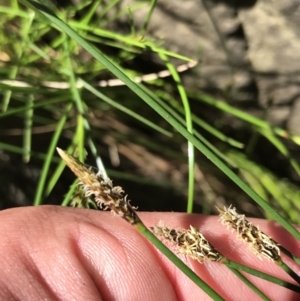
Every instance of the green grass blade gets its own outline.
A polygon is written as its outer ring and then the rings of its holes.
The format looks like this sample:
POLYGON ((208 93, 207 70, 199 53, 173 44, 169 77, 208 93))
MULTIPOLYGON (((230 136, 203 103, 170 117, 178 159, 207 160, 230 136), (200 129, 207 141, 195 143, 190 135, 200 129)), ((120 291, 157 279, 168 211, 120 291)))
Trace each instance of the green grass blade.
POLYGON ((291 165, 294 169, 300 178, 300 169, 299 165, 295 159, 291 157, 289 152, 287 148, 273 133, 271 129, 259 129, 258 131, 276 147, 279 151, 282 154, 288 159, 291 165))
MULTIPOLYGON (((267 122, 251 115, 230 105, 223 101, 214 99, 214 98, 202 93, 191 93, 190 95, 194 97, 194 98, 204 102, 218 109, 228 113, 257 127, 263 129, 269 129, 271 125, 267 122)), ((272 127, 272 131, 277 135, 286 139, 290 139, 291 140, 298 145, 300 145, 300 136, 295 135, 291 134, 284 130, 280 128, 276 127, 272 127)))
MULTIPOLYGON (((18 147, 14 145, 9 144, 0 142, 0 149, 8 151, 14 153, 19 154, 23 154, 23 148, 19 147, 18 147)), ((32 152, 31 155, 32 155, 36 158, 41 160, 45 160, 47 156, 43 153, 37 152, 32 152)), ((52 162, 58 163, 59 161, 59 159, 57 158, 52 158, 52 162)))
MULTIPOLYGON (((218 130, 203 120, 198 117, 194 115, 192 117, 193 122, 198 125, 204 129, 209 133, 217 138, 222 141, 237 148, 243 148, 244 144, 230 137, 228 137, 218 130)), ((172 99, 167 99, 170 104, 179 112, 183 112, 183 108, 181 107, 179 103, 176 102, 172 99)))
POLYGON ((102 0, 97 0, 90 3, 92 4, 87 13, 86 12, 80 22, 81 23, 86 25, 89 24, 96 11, 96 10, 100 4, 101 4, 102 0))
POLYGON ((228 268, 242 281, 251 289, 259 296, 263 299, 261 300, 270 301, 272 300, 270 299, 260 290, 250 281, 242 274, 237 270, 229 267, 228 268))
POLYGON ((296 285, 280 279, 260 271, 253 269, 249 267, 233 261, 226 259, 224 262, 228 268, 232 268, 234 269, 243 271, 247 273, 255 276, 270 282, 286 288, 292 290, 296 292, 300 292, 300 287, 296 285))
POLYGON ((38 184, 34 201, 34 206, 40 205, 42 204, 42 200, 45 184, 52 158, 59 139, 66 121, 68 116, 69 111, 73 108, 73 103, 69 103, 67 107, 65 112, 58 122, 56 130, 53 136, 49 146, 46 159, 45 159, 40 178, 38 184))
POLYGON ((144 23, 141 28, 141 35, 143 36, 145 35, 149 25, 152 15, 157 3, 157 0, 151 0, 150 8, 145 19, 144 23))
POLYGON ((32 17, 28 14, 28 12, 23 11, 17 8, 10 7, 0 6, 0 13, 2 13, 6 15, 10 15, 17 16, 27 19, 32 17))
MULTIPOLYGON (((90 125, 88 121, 85 117, 85 106, 80 94, 80 93, 76 84, 76 80, 69 52, 69 45, 66 39, 64 43, 64 48, 67 60, 66 61, 67 67, 69 71, 69 77, 70 89, 77 107, 78 112, 80 113, 83 119, 83 124, 88 136, 88 144, 93 155, 96 160, 96 162, 98 169, 106 179, 107 177, 107 172, 102 160, 98 154, 98 152, 94 142, 92 138, 92 134, 90 125)), ((79 141, 79 152, 81 156, 84 156, 85 151, 84 148, 84 141, 79 141)), ((85 134, 82 133, 81 138, 84 138, 85 134)))
POLYGON ((30 160, 31 146, 32 127, 33 109, 30 109, 30 107, 32 107, 34 99, 33 95, 29 93, 26 103, 29 108, 25 114, 24 126, 23 141, 23 150, 24 148, 23 157, 23 161, 25 162, 29 162, 30 160))
MULTIPOLYGON (((165 62, 167 67, 170 72, 172 77, 175 82, 183 104, 186 122, 186 128, 189 133, 193 134, 193 127, 192 116, 188 99, 186 92, 182 84, 181 79, 175 67, 169 61, 166 55, 159 53, 159 55, 164 62, 165 62)), ((194 193, 195 171, 195 153, 194 146, 188 139, 188 192, 187 209, 187 213, 193 213, 194 193)))
POLYGON ((40 102, 36 104, 33 104, 29 106, 26 105, 24 106, 9 110, 4 113, 0 113, 0 118, 4 118, 13 115, 15 115, 19 113, 26 112, 29 110, 33 110, 40 107, 46 107, 56 103, 62 103, 67 101, 63 101, 60 99, 54 99, 52 100, 40 102))
MULTIPOLYGON (((48 182, 48 184, 45 190, 45 192, 44 194, 46 198, 51 192, 55 186, 59 179, 64 169, 65 165, 63 161, 61 160, 59 160, 59 163, 55 170, 52 174, 48 182)), ((72 147, 67 148, 68 153, 69 152, 72 152, 72 147)))
MULTIPOLYGON (((136 37, 120 35, 110 31, 98 28, 93 28, 93 29, 88 26, 79 23, 74 21, 70 21, 68 24, 73 27, 79 30, 84 30, 108 39, 116 40, 123 43, 128 46, 129 45, 134 46, 141 49, 151 49, 153 52, 158 53, 162 53, 170 57, 173 57, 181 60, 188 61, 192 61, 191 59, 185 56, 177 54, 160 47, 156 46, 150 41, 141 41, 136 37)), ((28 1, 33 1, 31 0, 25 0, 28 1)))
MULTIPOLYGON (((241 176, 250 186, 256 192, 267 201, 271 201, 273 207, 290 220, 296 224, 299 222, 300 200, 300 188, 293 184, 287 181, 283 181, 276 177, 272 172, 248 159, 244 154, 231 150, 232 151, 226 152, 227 156, 237 164, 241 176), (272 201, 276 200, 276 204, 272 201)), ((267 218, 271 219, 270 214, 266 211, 264 212, 267 218)))
POLYGON ((276 264, 280 267, 281 267, 283 271, 284 271, 293 279, 299 284, 300 284, 300 276, 293 270, 284 262, 283 262, 281 258, 279 259, 281 260, 276 261, 276 264))
MULTIPOLYGON (((74 193, 78 183, 78 181, 76 178, 73 183, 69 189, 61 204, 61 206, 68 206, 72 197, 72 196, 74 193)), ((64 166, 65 168, 65 163, 64 166)))
MULTIPOLYGON (((157 92, 158 95, 154 94, 151 90, 145 88, 144 86, 140 85, 141 88, 153 99, 172 116, 177 120, 183 125, 185 124, 185 120, 168 105, 157 96, 163 93, 159 93, 160 91, 157 92)), ((226 156, 226 155, 222 153, 203 136, 197 131, 195 129, 193 130, 195 137, 196 137, 206 146, 214 153, 230 166, 233 168, 237 168, 236 164, 226 156)), ((180 112, 184 112, 180 105, 177 107, 180 107, 180 112)), ((165 92, 164 94, 164 99, 165 97, 165 92)), ((174 102, 175 103, 176 102, 172 100, 172 102, 174 102)), ((168 99, 169 101, 169 96, 168 99)))
POLYGON ((85 160, 85 133, 84 122, 84 118, 82 115, 78 115, 77 122, 77 126, 76 139, 74 144, 77 145, 78 149, 78 157, 81 162, 84 162, 85 160))
POLYGON ((157 131, 169 137, 172 137, 173 135, 172 133, 164 129, 138 114, 124 106, 120 104, 106 96, 105 95, 82 79, 78 80, 83 86, 86 89, 92 93, 96 96, 104 101, 110 105, 132 117, 136 119, 157 131))
POLYGON ((118 4, 121 1, 119 0, 110 0, 112 1, 108 1, 107 5, 103 8, 101 10, 99 16, 99 18, 103 18, 104 15, 111 10, 111 8, 118 4))
MULTIPOLYGON (((29 12, 29 19, 25 19, 21 21, 23 21, 23 25, 21 31, 21 35, 23 38, 23 40, 21 44, 17 49, 17 59, 19 62, 23 54, 24 47, 30 31, 34 17, 34 13, 33 12, 29 12)), ((5 92, 3 97, 1 110, 2 112, 6 112, 9 105, 10 100, 12 93, 11 89, 5 92)), ((19 69, 19 66, 15 66, 13 67, 12 67, 9 73, 9 79, 13 81, 16 77, 19 69)))

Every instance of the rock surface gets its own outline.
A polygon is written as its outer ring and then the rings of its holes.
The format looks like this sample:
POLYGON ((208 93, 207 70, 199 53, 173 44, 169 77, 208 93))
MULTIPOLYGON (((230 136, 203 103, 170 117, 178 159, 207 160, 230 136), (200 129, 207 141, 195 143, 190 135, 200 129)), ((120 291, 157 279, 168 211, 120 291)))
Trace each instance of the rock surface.
MULTIPOLYGON (((275 125, 284 127, 293 133, 300 134, 300 0, 283 0, 235 1, 207 0, 197 1, 193 0, 181 1, 159 0, 153 14, 147 35, 157 40, 163 40, 166 47, 170 50, 183 54, 200 61, 191 77, 185 79, 188 84, 199 89, 206 89, 213 90, 227 99, 234 101, 236 105, 242 107, 246 105, 263 108, 268 107, 267 119, 275 125)), ((142 25, 150 8, 146 7, 133 12, 135 24, 142 25)), ((121 3, 125 7, 132 5, 135 0, 126 0, 121 3)))

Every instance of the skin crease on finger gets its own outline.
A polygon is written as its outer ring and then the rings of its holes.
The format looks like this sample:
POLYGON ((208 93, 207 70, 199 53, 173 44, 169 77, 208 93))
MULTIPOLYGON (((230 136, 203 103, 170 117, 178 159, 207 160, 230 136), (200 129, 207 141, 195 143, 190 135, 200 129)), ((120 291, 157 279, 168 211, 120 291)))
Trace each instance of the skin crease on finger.
MULTIPOLYGON (((108 212, 50 206, 40 206, 5 210, 0 212, 0 300, 129 300, 212 300, 170 262, 130 225, 120 218, 108 212)), ((190 215, 182 213, 140 213, 141 218, 147 226, 153 226, 162 221, 168 226, 176 228, 188 228, 190 224, 200 229, 209 241, 223 254, 229 258, 292 282, 274 263, 256 258, 247 248, 243 242, 237 240, 233 234, 218 222, 217 216, 190 215)), ((227 300, 260 300, 257 296, 224 266, 219 263, 207 263, 200 265, 197 261, 181 258, 206 282, 227 300)), ((283 229, 267 221, 253 220, 254 225, 259 224, 261 229, 277 241, 299 256, 300 245, 283 229)), ((252 281, 273 300, 299 300, 299 295, 278 286, 251 276, 246 276, 252 281)), ((300 268, 284 257, 285 261, 299 274, 300 268)))

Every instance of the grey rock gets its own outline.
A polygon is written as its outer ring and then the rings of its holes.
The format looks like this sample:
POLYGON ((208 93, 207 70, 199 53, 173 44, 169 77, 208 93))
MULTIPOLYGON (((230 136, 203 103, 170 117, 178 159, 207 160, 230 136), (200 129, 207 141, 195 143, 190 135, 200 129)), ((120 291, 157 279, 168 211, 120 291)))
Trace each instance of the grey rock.
MULTIPOLYGON (((299 105, 296 100, 300 94, 300 0, 291 0, 229 1, 206 0, 198 1, 191 0, 183 1, 160 0, 153 14, 147 35, 154 39, 164 41, 164 46, 172 51, 181 53, 195 59, 199 59, 200 63, 192 74, 190 78, 186 77, 186 82, 195 89, 214 90, 241 106, 245 103, 260 107, 262 111, 267 105, 268 101, 272 97, 273 105, 268 118, 274 125, 286 125, 288 130, 300 135, 300 129, 298 119, 299 105)), ((149 7, 145 6, 144 8, 134 12, 134 20, 136 25, 141 26, 145 20, 149 7)), ((134 1, 127 0, 122 2, 123 7, 130 6, 134 1)))

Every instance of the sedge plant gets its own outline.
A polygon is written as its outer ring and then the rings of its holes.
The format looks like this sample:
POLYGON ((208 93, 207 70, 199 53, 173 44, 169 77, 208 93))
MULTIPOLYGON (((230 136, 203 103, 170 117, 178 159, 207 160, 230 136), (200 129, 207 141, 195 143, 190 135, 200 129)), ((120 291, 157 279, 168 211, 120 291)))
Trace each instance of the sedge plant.
MULTIPOLYGON (((232 168, 246 169, 237 156, 222 152, 208 141, 194 126, 196 124, 227 144, 236 148, 244 148, 243 144, 230 138, 194 114, 190 108, 188 98, 191 94, 186 93, 176 69, 170 62, 171 56, 189 62, 191 66, 195 65, 194 61, 169 51, 149 40, 145 36, 156 1, 152 1, 147 19, 143 27, 142 34, 143 38, 137 38, 136 34, 125 36, 96 26, 91 30, 91 23, 96 10, 96 5, 91 5, 87 13, 80 21, 68 20, 68 16, 52 7, 43 1, 22 0, 21 2, 33 10, 28 13, 18 7, 18 1, 12 1, 13 8, 9 13, 22 19, 22 46, 17 52, 17 61, 23 62, 12 69, 5 80, 0 82, 0 87, 3 92, 2 111, 0 118, 4 119, 13 116, 24 116, 24 146, 20 147, 0 142, 0 148, 22 154, 24 161, 28 162, 31 156, 43 159, 44 163, 36 192, 34 205, 43 204, 43 199, 50 195, 61 176, 64 166, 54 155, 57 146, 66 129, 76 127, 66 151, 59 150, 60 154, 82 183, 84 191, 80 191, 75 180, 63 201, 63 205, 67 205, 71 202, 76 205, 85 203, 84 207, 92 207, 94 203, 88 199, 93 195, 98 206, 112 210, 134 226, 140 233, 144 235, 208 294, 216 300, 223 300, 186 266, 147 229, 139 218, 135 209, 124 196, 123 190, 119 187, 114 187, 107 176, 121 176, 115 171, 106 169, 98 151, 92 124, 88 117, 91 111, 83 95, 87 91, 103 103, 95 102, 94 106, 103 111, 112 108, 137 120, 142 124, 165 137, 174 138, 174 131, 178 132, 188 143, 188 164, 189 168, 188 211, 193 211, 194 179, 194 150, 199 150, 256 202, 263 208, 268 217, 275 219, 285 227, 295 238, 300 239, 299 233, 289 221, 275 210, 269 203, 265 202, 263 193, 254 187, 248 177, 236 175, 232 168), (106 45, 122 49, 120 57, 130 58, 143 49, 151 49, 167 66, 172 77, 175 81, 182 101, 182 106, 160 87, 155 92, 143 85, 130 79, 136 77, 120 66, 121 58, 110 58, 92 44, 105 41, 106 45), (98 88, 106 85, 102 80, 93 85, 94 79, 85 75, 87 71, 96 75, 106 69, 116 76, 118 80, 128 86, 147 106, 155 111, 168 126, 160 126, 157 122, 145 117, 118 101, 98 88), (40 58, 49 61, 48 48, 39 47, 33 42, 54 29, 57 34, 51 45, 61 56, 64 64, 57 64, 57 72, 64 78, 64 82, 57 80, 52 75, 42 80, 41 87, 37 86, 27 78, 17 78, 28 65, 40 58), (37 113, 41 108, 58 115, 58 119, 53 128, 53 135, 46 154, 34 152, 31 147, 34 122, 43 122, 45 126, 49 126, 49 119, 37 113), (95 63, 76 68, 73 54, 85 51, 95 63), (82 164, 85 157, 85 146, 94 157, 97 167, 97 172, 82 164), (43 103, 36 102, 35 95, 41 92, 49 96, 43 103), (58 163, 57 167, 49 179, 49 173, 52 163, 58 163), (19 108, 13 105, 14 98, 23 104, 19 108), (68 154, 76 152, 80 161, 68 154), (27 55, 26 49, 30 49, 34 55, 27 55), (43 21, 34 23, 36 17, 43 21), (25 94, 27 99, 22 99, 25 94), (243 180, 244 178, 251 188, 243 180)), ((286 148, 276 137, 281 136, 287 137, 287 133, 277 128, 271 128, 266 122, 248 116, 224 103, 201 93, 195 93, 194 97, 218 109, 225 111, 254 125, 259 133, 267 137, 282 154, 289 155, 286 148)), ((206 257, 225 264, 264 299, 269 299, 238 271, 243 271, 267 279, 267 275, 226 259, 212 247, 206 257)), ((185 244, 185 239, 192 243, 197 236, 205 247, 210 245, 204 241, 197 229, 186 230, 153 228, 157 235, 168 233, 170 239, 180 242, 179 249, 185 244)), ((268 280, 298 292, 300 287, 270 276, 268 280)), ((274 261, 282 266, 290 275, 294 274, 278 258, 274 261)), ((291 165, 298 171, 297 162, 291 157, 291 165)), ((102 10, 102 16, 113 7, 108 5, 102 10)), ((191 257, 198 260, 193 254, 194 250, 187 246, 191 257)), ((155 144, 146 141, 144 145, 155 148, 155 144)), ((179 155, 165 149, 174 158, 179 155)), ((281 251, 289 254, 289 251, 277 246, 281 251)), ((297 143, 298 136, 290 136, 297 143)), ((297 256, 290 254, 291 258, 297 261, 297 256)), ((6 12, 5 6, 1 7, 2 12, 6 12)), ((116 81, 111 81, 109 85, 114 85, 116 81)), ((159 86, 159 79, 154 82, 159 86)), ((135 181, 141 180, 135 176, 135 181)), ((70 15, 75 11, 69 11, 70 15)))

